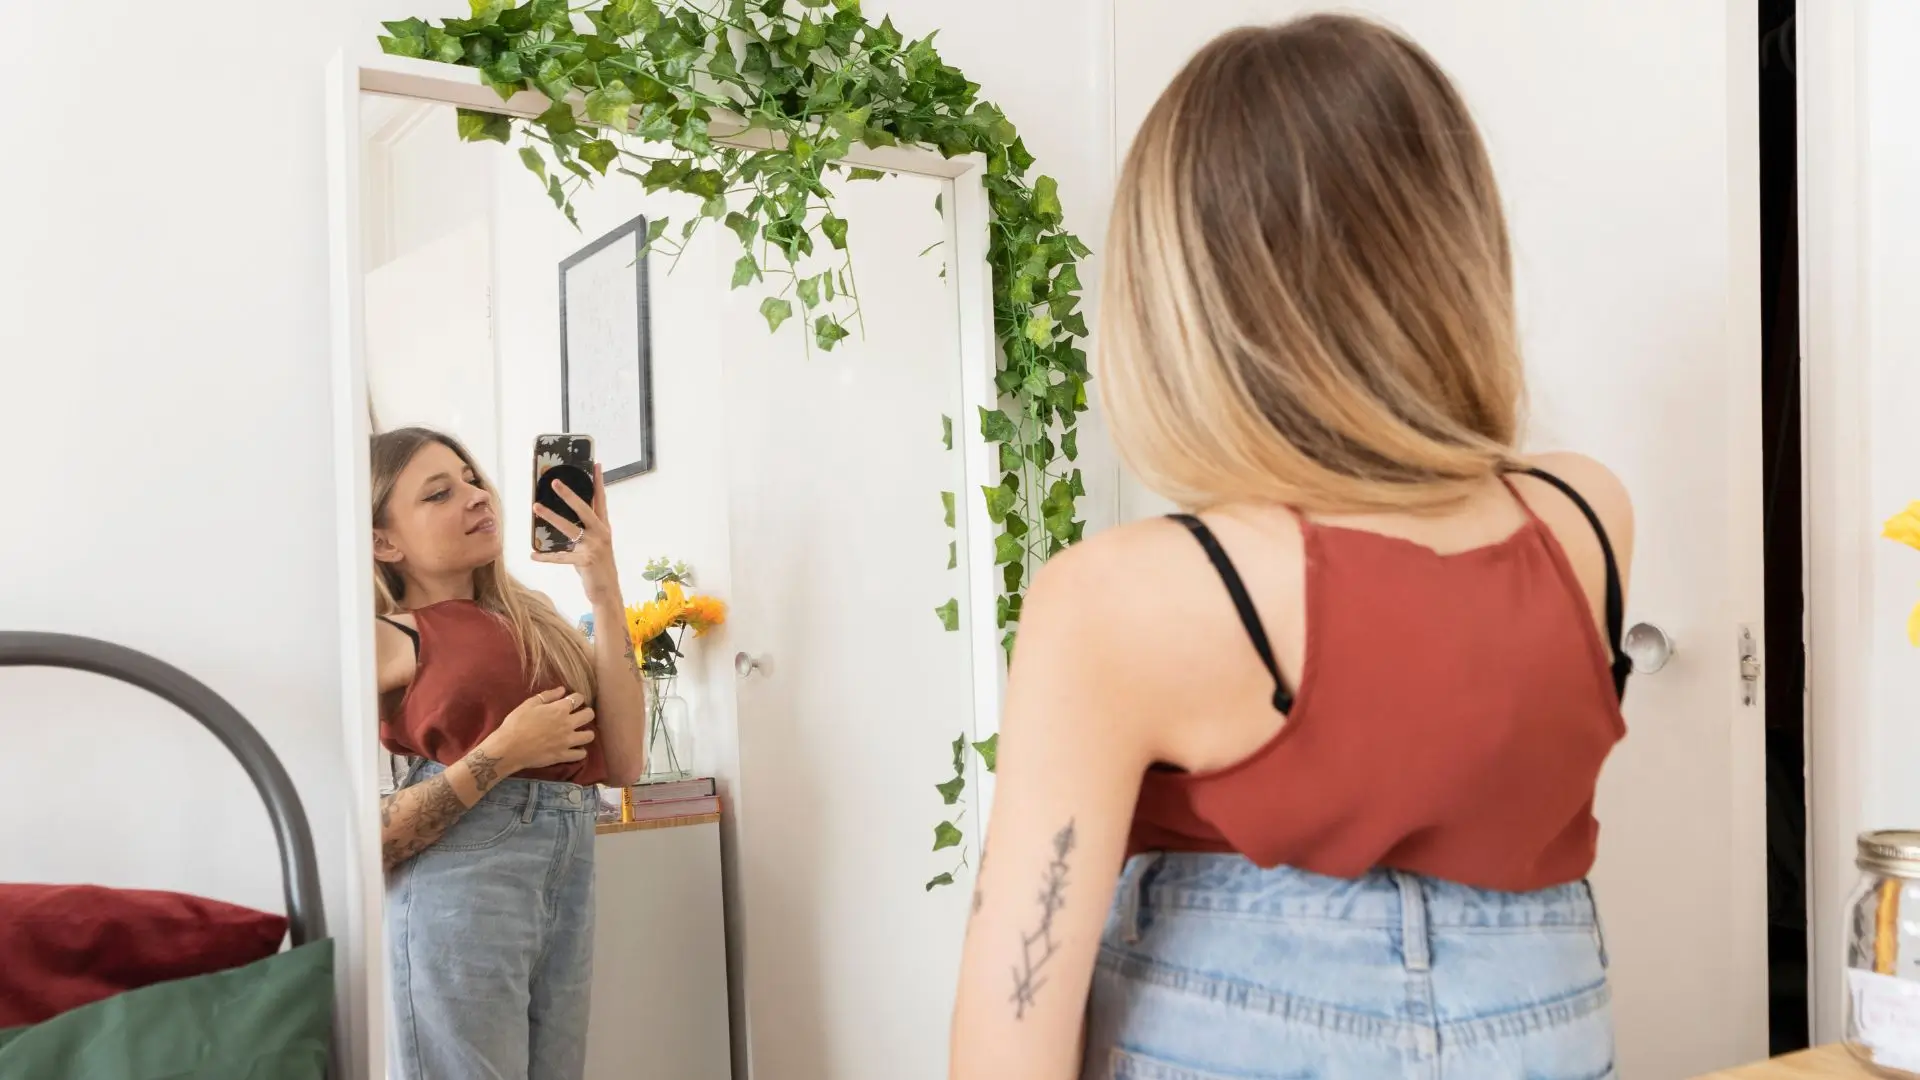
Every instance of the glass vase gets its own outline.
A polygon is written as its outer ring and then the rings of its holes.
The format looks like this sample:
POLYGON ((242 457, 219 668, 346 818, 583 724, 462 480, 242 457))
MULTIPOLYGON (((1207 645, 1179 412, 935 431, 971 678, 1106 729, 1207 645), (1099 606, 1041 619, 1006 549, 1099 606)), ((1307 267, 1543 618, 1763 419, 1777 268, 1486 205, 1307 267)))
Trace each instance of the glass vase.
POLYGON ((647 678, 647 729, 646 770, 643 782, 653 783, 683 779, 691 776, 690 762, 684 757, 689 748, 688 703, 674 692, 676 679, 669 676, 647 678))

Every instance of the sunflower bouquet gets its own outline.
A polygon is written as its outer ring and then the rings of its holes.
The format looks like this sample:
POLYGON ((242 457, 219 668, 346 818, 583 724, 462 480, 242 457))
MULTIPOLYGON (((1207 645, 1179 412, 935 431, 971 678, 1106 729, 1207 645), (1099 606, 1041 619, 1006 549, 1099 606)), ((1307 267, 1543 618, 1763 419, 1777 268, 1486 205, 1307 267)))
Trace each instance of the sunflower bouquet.
POLYGON ((710 595, 688 593, 693 583, 691 569, 683 562, 671 562, 663 557, 647 564, 643 577, 656 585, 656 598, 627 608, 627 630, 644 675, 651 679, 672 679, 678 675, 677 664, 685 656, 681 647, 689 631, 697 638, 725 622, 727 611, 724 601, 710 595))

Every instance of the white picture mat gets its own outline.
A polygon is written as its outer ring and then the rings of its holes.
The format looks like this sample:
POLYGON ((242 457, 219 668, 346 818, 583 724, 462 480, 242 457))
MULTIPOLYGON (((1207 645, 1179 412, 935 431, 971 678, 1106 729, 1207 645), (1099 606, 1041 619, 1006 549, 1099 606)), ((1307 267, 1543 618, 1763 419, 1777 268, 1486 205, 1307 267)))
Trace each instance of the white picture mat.
POLYGON ((562 294, 568 431, 593 436, 598 459, 609 472, 645 459, 646 437, 641 376, 645 359, 641 337, 640 282, 642 267, 636 258, 638 237, 628 234, 563 270, 562 294))

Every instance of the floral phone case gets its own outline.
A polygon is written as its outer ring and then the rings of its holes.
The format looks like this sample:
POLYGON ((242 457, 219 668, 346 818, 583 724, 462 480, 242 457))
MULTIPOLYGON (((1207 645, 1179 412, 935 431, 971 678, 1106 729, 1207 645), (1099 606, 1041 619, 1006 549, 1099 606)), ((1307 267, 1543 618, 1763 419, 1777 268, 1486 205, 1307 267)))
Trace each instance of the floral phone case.
POLYGON ((564 534, 538 515, 534 517, 532 527, 532 546, 535 553, 551 553, 567 551, 573 547, 580 523, 579 516, 552 487, 557 479, 585 501, 591 503, 594 496, 594 448, 591 436, 572 434, 549 434, 536 437, 534 449, 534 501, 556 512, 576 527, 574 534, 564 534))

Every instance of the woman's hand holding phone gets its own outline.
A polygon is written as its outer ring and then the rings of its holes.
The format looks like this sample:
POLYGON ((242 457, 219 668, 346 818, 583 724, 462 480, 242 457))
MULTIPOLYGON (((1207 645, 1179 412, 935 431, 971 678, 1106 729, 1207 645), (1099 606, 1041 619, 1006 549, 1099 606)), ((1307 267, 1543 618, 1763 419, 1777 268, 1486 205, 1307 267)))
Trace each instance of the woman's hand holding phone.
POLYGON ((578 572, 587 598, 595 607, 619 601, 621 594, 613 550, 613 538, 606 517, 605 490, 601 467, 596 463, 593 470, 594 490, 593 501, 588 503, 558 479, 550 481, 554 490, 579 518, 580 524, 575 526, 559 513, 537 502, 534 506, 535 515, 573 539, 573 546, 567 551, 533 553, 536 562, 573 565, 578 572))

